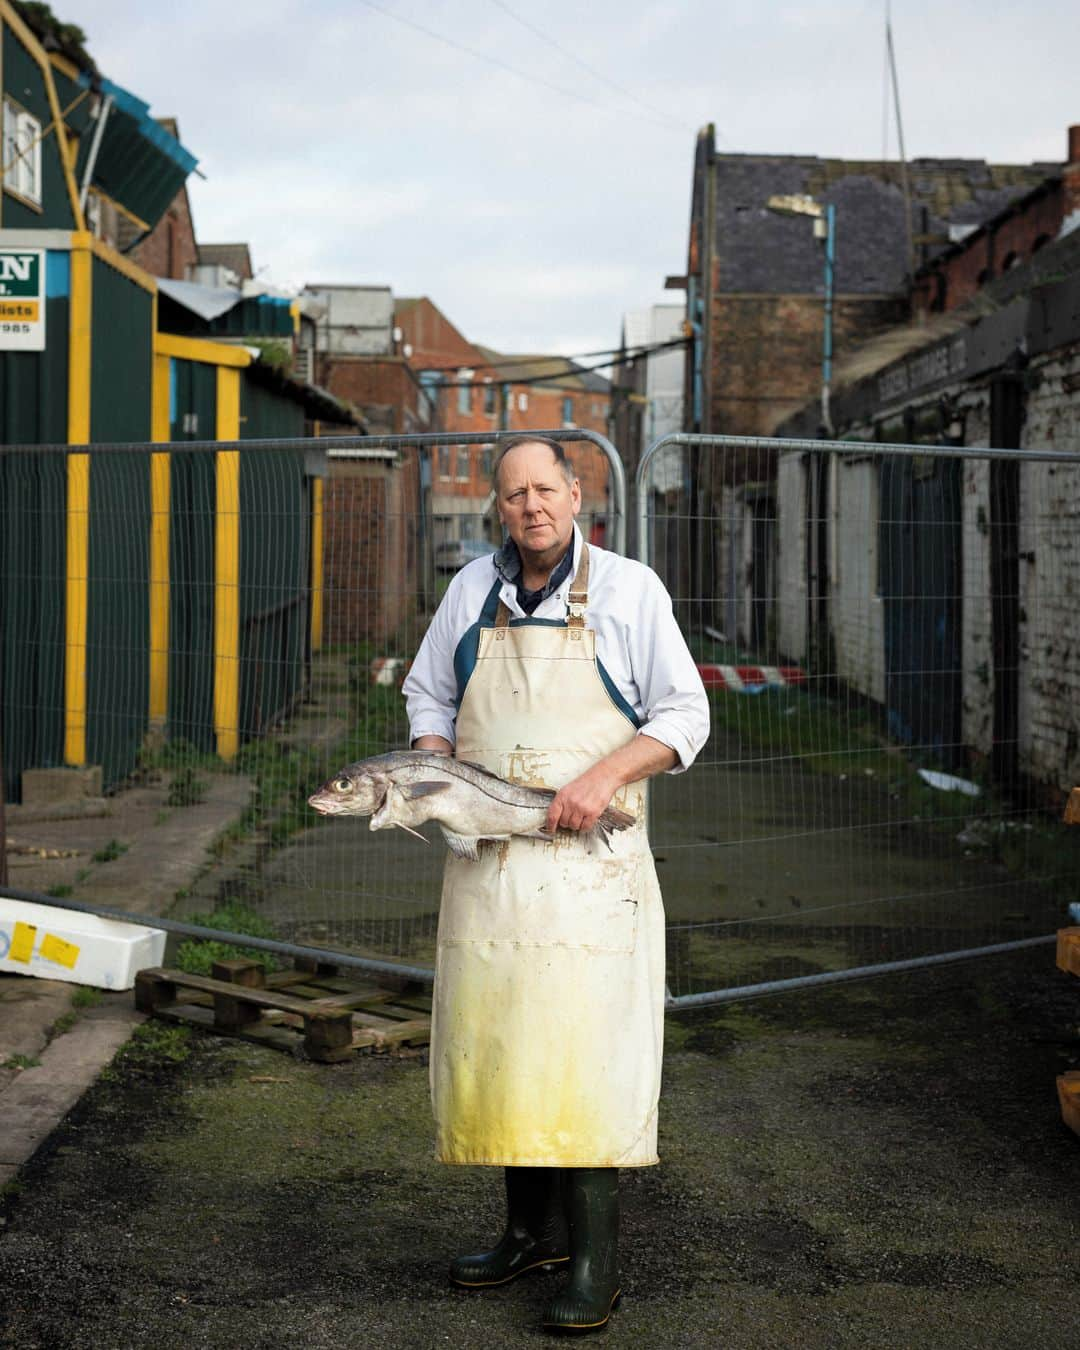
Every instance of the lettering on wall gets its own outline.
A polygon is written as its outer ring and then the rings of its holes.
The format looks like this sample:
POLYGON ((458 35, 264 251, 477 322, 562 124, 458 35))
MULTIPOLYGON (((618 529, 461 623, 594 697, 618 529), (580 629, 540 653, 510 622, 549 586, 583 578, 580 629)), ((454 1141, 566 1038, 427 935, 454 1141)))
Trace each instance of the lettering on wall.
POLYGON ((893 403, 929 384, 963 375, 967 367, 967 345, 964 335, 958 335, 894 366, 878 377, 878 399, 883 404, 893 403))

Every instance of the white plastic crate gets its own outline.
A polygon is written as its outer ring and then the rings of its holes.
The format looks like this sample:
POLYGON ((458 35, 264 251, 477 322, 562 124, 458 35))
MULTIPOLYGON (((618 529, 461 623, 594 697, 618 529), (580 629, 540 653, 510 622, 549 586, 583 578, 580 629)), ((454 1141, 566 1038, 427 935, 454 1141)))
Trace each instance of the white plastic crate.
POLYGON ((116 990, 132 988, 138 970, 163 964, 166 932, 135 924, 107 919, 62 908, 15 900, 0 894, 0 971, 22 974, 116 990))

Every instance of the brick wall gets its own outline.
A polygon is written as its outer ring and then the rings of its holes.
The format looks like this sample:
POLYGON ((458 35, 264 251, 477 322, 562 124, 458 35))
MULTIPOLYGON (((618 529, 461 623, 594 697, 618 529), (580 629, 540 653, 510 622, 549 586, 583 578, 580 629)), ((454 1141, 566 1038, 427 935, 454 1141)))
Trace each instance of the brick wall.
MULTIPOLYGON (((709 390, 713 434, 769 436, 780 422, 821 394, 824 308, 821 296, 720 294, 714 297, 709 390)), ((834 358, 875 333, 907 318, 906 301, 893 297, 840 297, 834 306, 834 358)))
POLYGON ((324 516, 325 621, 328 644, 350 644, 366 640, 388 647, 416 612, 417 574, 418 474, 415 453, 395 468, 369 462, 331 459, 331 474, 326 486, 324 516))
POLYGON ((360 409, 372 434, 410 434, 433 429, 423 415, 422 398, 416 378, 402 357, 331 357, 322 354, 318 359, 316 381, 332 393, 360 409))
POLYGON ((1021 207, 972 234, 958 250, 916 278, 912 303, 916 312, 949 311, 968 301, 989 281, 1030 257, 1058 235, 1065 213, 1066 196, 1063 182, 1048 182, 1044 190, 1032 195, 1021 207))
POLYGON ((198 249, 186 189, 182 188, 149 235, 130 252, 131 258, 152 275, 177 280, 187 280, 187 268, 198 263, 198 249))

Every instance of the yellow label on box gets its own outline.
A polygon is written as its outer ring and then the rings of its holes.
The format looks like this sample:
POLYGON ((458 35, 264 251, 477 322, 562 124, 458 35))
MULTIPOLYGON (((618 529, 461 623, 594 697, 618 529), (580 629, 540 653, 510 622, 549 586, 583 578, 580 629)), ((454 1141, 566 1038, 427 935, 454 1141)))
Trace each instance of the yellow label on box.
POLYGON ((13 961, 26 963, 30 961, 36 935, 36 926, 19 921, 15 923, 7 958, 13 961))
POLYGON ((80 948, 76 945, 65 940, 54 934, 46 934, 42 940, 40 948, 40 956, 44 959, 63 966, 69 969, 73 969, 80 953, 80 948))

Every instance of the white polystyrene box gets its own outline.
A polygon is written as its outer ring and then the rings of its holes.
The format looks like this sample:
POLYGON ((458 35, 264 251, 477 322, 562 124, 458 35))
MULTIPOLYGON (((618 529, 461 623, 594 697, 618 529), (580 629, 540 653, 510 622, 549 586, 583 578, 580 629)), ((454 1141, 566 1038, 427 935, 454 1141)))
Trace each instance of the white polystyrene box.
POLYGON ((138 970, 163 964, 166 935, 162 930, 56 907, 15 900, 0 894, 0 970, 116 990, 132 988, 138 970))

